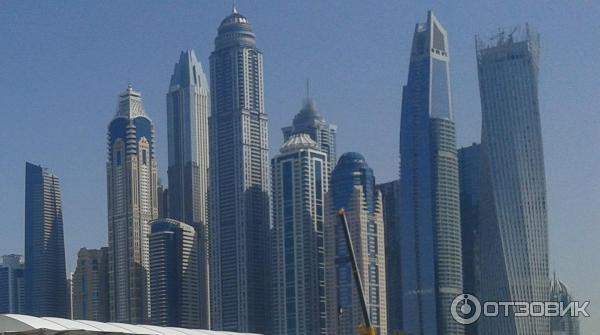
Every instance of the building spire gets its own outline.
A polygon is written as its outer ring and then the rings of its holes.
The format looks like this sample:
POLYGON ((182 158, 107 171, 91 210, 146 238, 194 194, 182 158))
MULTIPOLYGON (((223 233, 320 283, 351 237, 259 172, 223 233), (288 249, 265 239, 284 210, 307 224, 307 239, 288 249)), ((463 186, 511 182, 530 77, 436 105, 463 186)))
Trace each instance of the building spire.
POLYGON ((310 98, 310 78, 307 78, 306 81, 306 99, 309 100, 310 98))
POLYGON ((238 13, 237 8, 237 1, 235 0, 233 0, 232 5, 232 14, 236 14, 238 13))

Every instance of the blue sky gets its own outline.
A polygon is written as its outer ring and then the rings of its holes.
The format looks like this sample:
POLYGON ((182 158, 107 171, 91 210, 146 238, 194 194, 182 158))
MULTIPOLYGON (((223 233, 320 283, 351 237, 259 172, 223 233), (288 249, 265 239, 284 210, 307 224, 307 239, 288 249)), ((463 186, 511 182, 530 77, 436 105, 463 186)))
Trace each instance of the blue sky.
MULTIPOLYGON (((260 48, 264 51, 266 111, 269 115, 271 152, 275 154, 282 143, 281 127, 288 125, 301 106, 307 77, 311 78, 311 92, 324 116, 339 127, 338 152, 358 151, 364 154, 380 182, 397 178, 401 89, 407 78, 410 44, 415 22, 426 20, 426 11, 432 8, 449 33, 452 88, 459 146, 465 146, 479 139, 481 119, 473 37, 477 34, 490 35, 500 28, 528 22, 541 33, 540 94, 549 202, 551 265, 579 299, 592 300, 592 318, 582 322, 587 333, 600 328, 600 287, 596 279, 600 277, 600 161, 598 146, 600 142, 600 23, 600 2, 579 0, 563 1, 503 1, 496 4, 484 1, 409 1, 309 0, 303 1, 239 0, 238 8, 253 24, 260 48)), ((78 248, 106 245, 106 126, 115 112, 117 97, 130 83, 143 94, 146 110, 155 123, 160 174, 166 179, 166 93, 171 72, 181 49, 194 48, 206 71, 218 25, 231 9, 231 1, 28 1, 0 0, 0 174, 2 189, 0 193, 0 254, 23 251, 24 193, 24 167, 27 160, 47 166, 61 177, 68 267, 72 270, 78 248)))

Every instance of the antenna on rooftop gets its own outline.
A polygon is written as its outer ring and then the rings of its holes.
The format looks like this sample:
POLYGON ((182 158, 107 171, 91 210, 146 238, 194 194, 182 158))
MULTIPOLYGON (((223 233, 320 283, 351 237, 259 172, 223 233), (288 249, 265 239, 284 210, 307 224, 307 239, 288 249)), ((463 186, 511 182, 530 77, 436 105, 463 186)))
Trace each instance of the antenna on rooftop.
POLYGON ((310 99, 310 80, 308 77, 306 80, 306 98, 307 100, 310 99))

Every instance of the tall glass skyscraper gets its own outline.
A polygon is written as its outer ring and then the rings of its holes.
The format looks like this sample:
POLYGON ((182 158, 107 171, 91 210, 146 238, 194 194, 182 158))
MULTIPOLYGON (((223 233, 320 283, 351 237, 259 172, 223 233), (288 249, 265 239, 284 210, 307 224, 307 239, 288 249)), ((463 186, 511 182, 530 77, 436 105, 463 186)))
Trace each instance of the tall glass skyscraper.
POLYGON ((336 163, 336 140, 337 126, 329 123, 325 119, 318 111, 315 106, 314 100, 307 96, 304 102, 302 109, 295 116, 292 125, 282 128, 284 139, 285 142, 294 134, 302 133, 307 134, 317 143, 320 150, 327 154, 328 160, 328 173, 330 174, 336 163))
POLYGON ((63 228, 62 208, 60 186, 58 177, 50 173, 46 168, 26 162, 25 215, 25 314, 36 316, 68 318, 70 313, 68 298, 63 228))
POLYGON ((332 173, 329 193, 327 197, 329 207, 325 231, 326 241, 326 262, 328 318, 328 334, 356 334, 358 324, 365 324, 350 261, 342 225, 339 224, 338 211, 341 207, 345 209, 357 263, 362 279, 367 306, 371 321, 378 334, 387 334, 387 308, 384 227, 382 201, 381 193, 375 189, 375 177, 362 154, 351 152, 342 155, 332 173))
MULTIPOLYGON (((481 244, 486 246, 481 251, 481 298, 486 301, 545 301, 548 297, 548 229, 546 189, 538 93, 539 36, 527 27, 522 27, 509 32, 502 32, 487 41, 477 40, 478 71, 482 110, 482 141, 481 145, 482 175, 480 214, 481 220, 481 244)), ((536 335, 550 334, 548 320, 540 317, 516 318, 512 316, 501 318, 484 318, 481 322, 481 334, 491 335, 498 334, 536 335)))
MULTIPOLYGON (((479 255, 480 251, 479 212, 480 195, 481 173, 481 145, 474 142, 471 146, 462 148, 458 150, 460 189, 461 226, 463 262, 463 282, 464 292, 475 296, 479 296, 480 265, 479 266, 480 259, 479 255)), ((465 335, 477 335, 478 322, 465 326, 465 335)))
POLYGON ((292 134, 281 148, 279 155, 272 159, 273 175, 273 229, 272 233, 273 285, 273 325, 272 334, 292 335, 315 334, 327 334, 326 321, 326 313, 324 243, 325 197, 329 185, 326 154, 319 149, 317 143, 311 139, 309 134, 292 134))
POLYGON ((215 42, 215 49, 210 57, 211 73, 211 85, 210 150, 211 164, 210 211, 212 294, 213 329, 262 333, 266 331, 268 298, 267 282, 268 272, 268 246, 270 223, 269 196, 270 190, 270 178, 267 116, 264 110, 263 83, 263 55, 256 45, 255 35, 248 20, 234 8, 232 13, 221 22, 215 42))
POLYGON ((433 14, 429 11, 427 21, 416 25, 411 52, 408 81, 403 90, 400 141, 400 159, 401 201, 400 205, 402 281, 403 293, 403 325, 406 332, 416 335, 451 335, 464 333, 464 328, 452 318, 450 307, 454 298, 463 291, 458 168, 455 138, 455 128, 452 109, 449 70, 449 55, 447 33, 433 14))
POLYGON ((381 192, 382 196, 383 212, 383 217, 385 229, 385 249, 386 271, 386 284, 388 332, 393 334, 393 332, 402 330, 402 308, 401 261, 400 256, 401 252, 400 248, 401 244, 401 231, 399 210, 400 200, 400 180, 393 181, 376 185, 376 189, 381 192))
POLYGON ((107 159, 109 268, 110 321, 129 323, 143 323, 147 321, 149 307, 147 287, 149 278, 149 239, 150 229, 149 222, 158 217, 157 176, 157 163, 154 156, 154 130, 152 122, 144 111, 141 94, 137 92, 130 86, 119 98, 117 112, 108 126, 108 155, 107 159))
POLYGON ((169 180, 168 191, 169 202, 168 217, 184 222, 198 229, 198 241, 202 245, 198 246, 200 267, 197 279, 200 296, 200 302, 197 318, 196 328, 210 329, 209 263, 208 256, 208 188, 209 174, 208 117, 210 113, 209 86, 201 64, 199 63, 193 50, 188 50, 181 53, 179 61, 176 65, 171 80, 167 97, 168 145, 168 153, 169 159, 168 176, 169 180))

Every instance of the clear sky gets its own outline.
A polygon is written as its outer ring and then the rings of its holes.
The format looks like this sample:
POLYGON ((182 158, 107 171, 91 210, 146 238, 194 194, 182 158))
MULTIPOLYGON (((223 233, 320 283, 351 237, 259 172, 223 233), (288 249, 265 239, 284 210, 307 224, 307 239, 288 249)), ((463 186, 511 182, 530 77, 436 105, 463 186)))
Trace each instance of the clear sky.
MULTIPOLYGON (((432 8, 449 33, 452 87, 459 146, 479 141, 481 120, 474 47, 475 34, 491 35, 499 28, 527 22, 541 33, 540 95, 549 202, 551 266, 579 299, 592 301, 592 318, 582 322, 587 334, 600 328, 600 158, 598 146, 600 142, 600 2, 578 0, 492 1, 418 1, 306 0, 302 1, 240 0, 237 8, 253 23, 258 45, 264 52, 266 110, 269 115, 271 154, 275 154, 282 143, 281 127, 288 125, 301 106, 307 76, 311 81, 311 93, 325 118, 338 125, 338 152, 357 151, 364 154, 380 182, 397 178, 401 88, 406 81, 411 40, 415 23, 425 21, 427 10, 432 8)), ((143 94, 146 111, 155 122, 160 173, 166 181, 166 94, 170 76, 181 49, 194 48, 208 74, 208 60, 219 23, 231 10, 231 1, 200 0, 188 1, 28 1, 0 0, 0 206, 0 254, 24 252, 24 173, 26 160, 47 166, 61 178, 68 268, 72 270, 79 247, 99 247, 107 244, 106 185, 106 127, 115 112, 117 97, 130 83, 143 94)))

